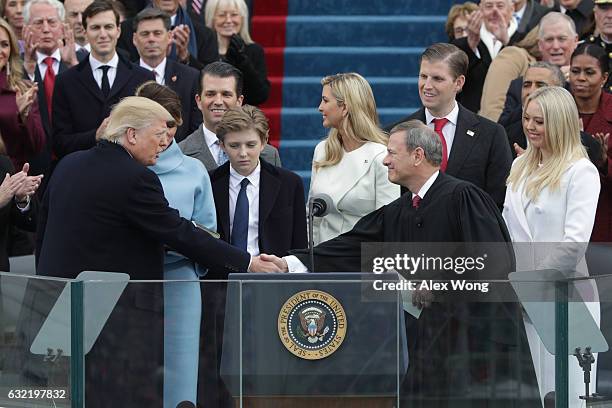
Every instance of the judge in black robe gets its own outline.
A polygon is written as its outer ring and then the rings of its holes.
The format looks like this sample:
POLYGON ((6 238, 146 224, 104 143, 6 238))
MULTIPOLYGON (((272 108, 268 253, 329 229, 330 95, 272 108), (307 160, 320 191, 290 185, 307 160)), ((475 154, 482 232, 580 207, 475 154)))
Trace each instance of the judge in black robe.
MULTIPOLYGON (((406 279, 456 279, 479 280, 507 279, 507 273, 514 269, 514 259, 508 231, 496 204, 488 194, 471 183, 454 178, 439 171, 442 149, 439 137, 428 127, 417 121, 410 121, 398 125, 392 130, 384 163, 389 169, 389 180, 418 194, 406 193, 395 201, 363 217, 352 230, 314 248, 315 272, 362 271, 362 242, 416 243, 417 255, 440 255, 441 246, 428 243, 490 243, 483 246, 469 244, 477 252, 484 248, 495 265, 459 276, 453 272, 438 272, 410 277, 406 279), (412 204, 416 194, 421 198, 417 207, 412 204)), ((406 315, 409 361, 409 369, 401 388, 402 398, 411 406, 438 407, 452 406, 459 401, 475 406, 486 401, 497 384, 523 377, 534 378, 533 373, 517 375, 522 368, 519 351, 526 346, 518 305, 507 301, 508 289, 502 285, 474 298, 463 292, 436 292, 434 302, 424 309, 419 319, 406 315), (484 395, 470 395, 469 391, 484 390, 484 395)), ((311 270, 308 250, 290 251, 292 256, 274 259, 280 267, 292 272, 311 270)), ((457 257, 457 244, 448 248, 457 257)), ((524 366, 527 371, 531 364, 527 358, 524 366)))

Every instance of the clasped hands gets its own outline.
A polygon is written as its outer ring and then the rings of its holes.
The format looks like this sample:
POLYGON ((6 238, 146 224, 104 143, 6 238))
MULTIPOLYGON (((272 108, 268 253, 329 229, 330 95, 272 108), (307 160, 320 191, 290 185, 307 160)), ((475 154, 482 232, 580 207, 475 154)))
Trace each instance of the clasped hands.
POLYGON ((11 176, 7 172, 0 186, 0 208, 6 206, 14 197, 18 203, 19 202, 27 201, 28 197, 36 192, 42 181, 43 175, 29 176, 27 174, 29 170, 29 164, 25 163, 21 171, 11 176))
POLYGON ((282 258, 273 255, 261 254, 261 255, 252 257, 248 272, 279 273, 288 272, 288 266, 286 261, 282 258))

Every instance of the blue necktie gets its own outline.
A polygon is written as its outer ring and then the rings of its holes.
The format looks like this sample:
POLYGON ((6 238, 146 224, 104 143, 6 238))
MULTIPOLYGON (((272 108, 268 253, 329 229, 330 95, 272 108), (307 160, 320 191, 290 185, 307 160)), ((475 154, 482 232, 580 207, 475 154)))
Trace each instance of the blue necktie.
POLYGON ((238 194, 235 208, 233 224, 231 234, 231 244, 246 251, 247 248, 249 217, 249 204, 246 190, 249 183, 249 179, 245 178, 241 182, 241 188, 238 194))
POLYGON ((228 161, 228 157, 222 147, 221 149, 220 143, 218 140, 216 143, 219 147, 218 157, 217 158, 217 162, 218 166, 220 166, 224 164, 228 161))

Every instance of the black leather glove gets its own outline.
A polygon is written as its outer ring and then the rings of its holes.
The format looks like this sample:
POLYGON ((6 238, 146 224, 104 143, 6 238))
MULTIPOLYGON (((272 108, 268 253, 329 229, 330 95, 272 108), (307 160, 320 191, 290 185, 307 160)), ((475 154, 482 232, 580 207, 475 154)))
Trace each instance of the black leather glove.
POLYGON ((227 51, 226 56, 227 62, 233 65, 240 65, 244 60, 248 58, 245 52, 246 48, 246 44, 242 38, 239 35, 235 34, 231 38, 227 51))

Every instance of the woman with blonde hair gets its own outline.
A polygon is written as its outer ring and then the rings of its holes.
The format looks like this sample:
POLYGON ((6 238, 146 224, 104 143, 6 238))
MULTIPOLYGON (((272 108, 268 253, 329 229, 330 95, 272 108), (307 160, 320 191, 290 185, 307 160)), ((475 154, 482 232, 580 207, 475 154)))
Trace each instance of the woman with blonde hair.
MULTIPOLYGON (((598 171, 588 158, 580 139, 580 127, 576 105, 571 94, 561 87, 544 87, 535 91, 527 98, 523 112, 523 127, 528 140, 527 150, 513 164, 509 177, 503 213, 516 253, 517 271, 556 269, 567 277, 588 276, 585 258, 586 246, 592 233, 600 188, 598 171)), ((546 350, 529 316, 525 315, 524 322, 542 401, 548 393, 554 390, 555 372, 555 357, 546 350)), ((576 289, 581 295, 595 321, 599 322, 600 314, 597 291, 593 282, 585 280, 575 284, 576 289)), ((581 406, 578 397, 584 390, 582 371, 570 355, 570 383, 569 387, 570 407, 581 406)), ((592 384, 596 384, 596 365, 592 372, 592 384)))
POLYGON ((334 202, 327 216, 315 219, 313 234, 315 244, 331 239, 350 230, 361 217, 398 198, 400 194, 400 187, 391 183, 387 176, 387 171, 382 162, 385 155, 388 136, 380 129, 374 96, 369 83, 358 73, 344 73, 325 77, 321 82, 323 87, 322 98, 319 108, 323 118, 323 127, 331 129, 327 138, 319 143, 315 148, 312 168, 309 198, 321 194, 327 194, 334 202))
POLYGON ((242 72, 244 79, 244 104, 257 105, 264 103, 268 98, 270 84, 267 78, 267 70, 263 48, 252 40, 249 31, 249 14, 247 5, 244 0, 207 0, 205 8, 205 24, 215 32, 217 37, 220 60, 231 64, 242 72))
POLYGON ((41 121, 37 100, 37 86, 23 79, 23 70, 16 37, 10 25, 4 20, 0 18, 0 132, 3 136, 7 153, 16 169, 20 170, 27 161, 41 151, 45 142, 45 136, 41 121))

